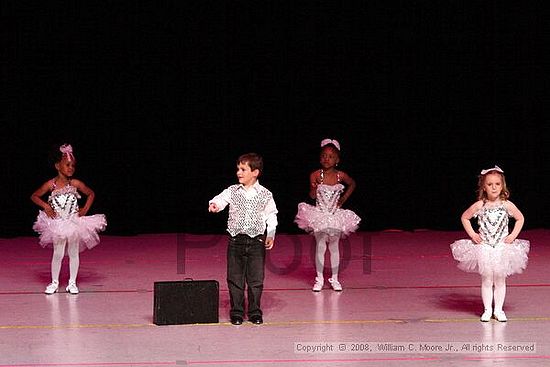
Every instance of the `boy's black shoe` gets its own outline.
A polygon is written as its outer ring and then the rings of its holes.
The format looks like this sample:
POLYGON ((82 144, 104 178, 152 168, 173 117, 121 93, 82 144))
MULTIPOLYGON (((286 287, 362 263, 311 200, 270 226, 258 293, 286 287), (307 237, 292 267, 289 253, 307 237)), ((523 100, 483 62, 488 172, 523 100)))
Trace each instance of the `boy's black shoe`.
POLYGON ((231 316, 230 320, 232 325, 241 325, 243 322, 243 318, 239 316, 231 316))
POLYGON ((254 324, 256 324, 258 325, 263 323, 263 319, 261 315, 254 315, 249 318, 249 321, 254 324))

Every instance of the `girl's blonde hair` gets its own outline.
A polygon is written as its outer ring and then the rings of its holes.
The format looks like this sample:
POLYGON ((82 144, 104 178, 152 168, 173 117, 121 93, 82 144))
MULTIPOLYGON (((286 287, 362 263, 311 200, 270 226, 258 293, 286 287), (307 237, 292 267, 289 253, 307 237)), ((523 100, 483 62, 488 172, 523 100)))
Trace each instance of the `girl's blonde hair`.
POLYGON ((487 200, 487 195, 484 189, 485 180, 488 175, 493 174, 499 175, 501 179, 502 185, 502 190, 499 197, 500 200, 507 200, 510 196, 510 191, 507 186, 504 174, 495 170, 491 170, 485 174, 479 175, 478 182, 477 199, 485 201, 487 200))

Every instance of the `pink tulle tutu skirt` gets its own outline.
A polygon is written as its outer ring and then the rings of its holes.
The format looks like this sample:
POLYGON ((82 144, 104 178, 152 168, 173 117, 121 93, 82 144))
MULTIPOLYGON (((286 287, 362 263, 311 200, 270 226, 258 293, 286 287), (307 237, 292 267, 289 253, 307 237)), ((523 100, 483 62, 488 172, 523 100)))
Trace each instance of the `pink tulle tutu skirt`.
POLYGON ((75 214, 66 219, 55 218, 55 219, 49 217, 41 210, 32 228, 39 234, 39 242, 42 247, 53 247, 53 243, 64 239, 68 239, 78 241, 80 251, 93 248, 100 242, 98 232, 103 231, 107 224, 105 215, 99 214, 81 217, 75 214))
POLYGON ((294 220, 298 227, 309 233, 324 232, 345 237, 351 233, 356 231, 361 220, 352 210, 338 208, 332 214, 321 210, 317 207, 306 203, 298 203, 298 211, 294 220))
POLYGON ((476 244, 472 241, 468 239, 462 239, 454 242, 450 245, 454 259, 458 261, 457 266, 462 270, 468 272, 475 272, 484 275, 490 275, 494 273, 501 275, 508 276, 517 273, 521 273, 526 268, 528 260, 528 254, 530 247, 530 241, 518 239, 509 244, 503 243, 499 243, 493 246, 486 244, 476 244))

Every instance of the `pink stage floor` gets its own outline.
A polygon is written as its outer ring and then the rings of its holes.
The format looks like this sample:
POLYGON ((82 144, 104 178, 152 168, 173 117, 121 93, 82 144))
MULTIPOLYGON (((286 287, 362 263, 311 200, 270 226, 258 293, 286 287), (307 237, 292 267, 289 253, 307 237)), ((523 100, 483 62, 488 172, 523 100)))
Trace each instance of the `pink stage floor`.
MULTIPOLYGON (((359 232, 341 243, 343 292, 335 292, 326 287, 320 294, 310 291, 313 280, 313 238, 307 235, 278 235, 275 248, 268 254, 264 296, 262 302, 265 324, 257 326, 246 322, 238 327, 228 322, 229 303, 225 275, 226 238, 222 235, 190 235, 164 234, 121 237, 104 235, 99 246, 82 254, 78 284, 82 293, 72 296, 63 291, 47 297, 43 291, 49 280, 51 250, 41 248, 34 237, 0 239, 2 277, 0 281, 0 366, 295 366, 550 366, 550 230, 523 231, 520 237, 531 241, 529 264, 525 273, 509 277, 505 310, 510 321, 481 323, 478 317, 482 309, 479 275, 461 272, 450 254, 449 243, 466 235, 462 232, 410 231, 359 232), (219 323, 157 326, 153 322, 153 286, 156 281, 185 280, 218 280, 220 285, 219 323)), ((68 265, 64 263, 61 280, 62 287, 66 286, 68 265)))

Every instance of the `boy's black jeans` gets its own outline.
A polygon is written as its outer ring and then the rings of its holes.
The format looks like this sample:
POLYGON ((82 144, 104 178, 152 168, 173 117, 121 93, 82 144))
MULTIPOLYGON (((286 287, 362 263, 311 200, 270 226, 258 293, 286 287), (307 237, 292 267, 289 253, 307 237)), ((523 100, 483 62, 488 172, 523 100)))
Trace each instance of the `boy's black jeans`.
POLYGON ((246 283, 247 287, 248 305, 248 317, 262 315, 261 306, 261 297, 263 289, 264 277, 265 256, 266 250, 261 235, 253 238, 247 235, 241 234, 232 237, 230 235, 227 254, 227 280, 230 297, 230 317, 238 316, 243 317, 245 299, 244 292, 246 283))

